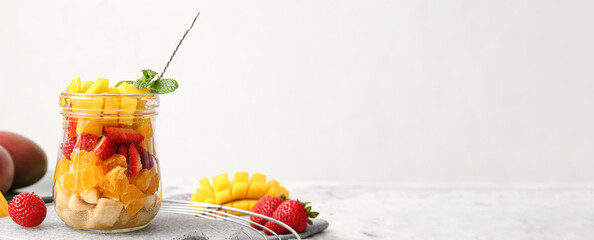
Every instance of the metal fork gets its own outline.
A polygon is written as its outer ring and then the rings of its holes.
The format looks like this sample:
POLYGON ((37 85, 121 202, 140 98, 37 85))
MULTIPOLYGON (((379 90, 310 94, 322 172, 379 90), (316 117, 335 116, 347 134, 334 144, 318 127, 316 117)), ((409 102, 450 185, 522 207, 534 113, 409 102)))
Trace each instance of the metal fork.
MULTIPOLYGON (((267 230, 273 234, 277 239, 282 240, 278 235, 268 228, 262 225, 245 218, 239 217, 226 212, 231 211, 242 213, 250 216, 254 216, 271 221, 289 230, 296 239, 301 240, 301 239, 297 232, 288 225, 270 217, 244 210, 225 206, 206 203, 188 201, 172 200, 163 200, 159 211, 163 212, 199 216, 210 220, 227 221, 247 228, 256 232, 264 238, 262 239, 268 239, 264 233, 249 225, 253 224, 267 230)), ((251 240, 253 238, 242 229, 242 233, 246 234, 251 240)))

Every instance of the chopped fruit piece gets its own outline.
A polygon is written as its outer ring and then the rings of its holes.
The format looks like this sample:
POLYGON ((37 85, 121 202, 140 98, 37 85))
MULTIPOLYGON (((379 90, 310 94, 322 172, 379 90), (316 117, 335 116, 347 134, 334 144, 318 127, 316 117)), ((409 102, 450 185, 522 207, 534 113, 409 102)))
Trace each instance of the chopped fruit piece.
POLYGON ((142 119, 141 122, 135 129, 137 132, 144 136, 145 139, 149 139, 152 138, 153 134, 152 126, 151 121, 148 117, 147 119, 142 119))
POLYGON ((67 130, 68 128, 67 134, 69 138, 77 137, 77 132, 76 134, 77 126, 77 119, 73 117, 68 117, 67 120, 67 125, 68 123, 67 130))
POLYGON ((95 166, 99 160, 98 157, 93 154, 93 153, 82 150, 74 150, 72 154, 72 162, 73 170, 76 171, 80 171, 90 166, 95 166))
POLYGON ((248 185, 249 177, 249 173, 247 172, 237 172, 234 177, 233 182, 231 189, 231 196, 232 200, 242 199, 246 197, 248 185))
POLYGON ((92 134, 91 134, 84 132, 78 136, 78 138, 75 147, 75 149, 85 150, 86 151, 90 151, 97 141, 98 137, 92 134))
POLYGON ((121 94, 121 92, 119 88, 115 87, 109 87, 106 91, 106 93, 111 94, 121 94))
POLYGON ((80 119, 78 122, 76 130, 76 134, 89 133, 99 137, 103 134, 103 124, 101 120, 99 119, 80 119))
POLYGON ((64 191, 59 190, 55 191, 54 197, 55 201, 54 200, 55 206, 56 208, 60 208, 62 209, 67 208, 70 197, 70 195, 69 193, 65 191, 64 191))
POLYGON ((118 154, 113 154, 112 156, 102 162, 103 168, 106 171, 104 172, 108 172, 110 171, 117 166, 124 167, 122 168, 127 168, 127 161, 125 156, 118 154))
POLYGON ((215 197, 215 204, 221 204, 226 203, 231 201, 231 194, 230 189, 227 188, 216 192, 215 197))
MULTIPOLYGON (((104 103, 104 99, 99 97, 95 98, 90 98, 72 99, 72 111, 76 113, 80 113, 87 119, 99 119, 104 103)), ((80 123, 80 118, 79 121, 80 123)))
POLYGON ((247 198, 252 198, 250 199, 258 198, 265 195, 266 189, 266 183, 264 182, 252 182, 249 186, 247 194, 247 198))
POLYGON ((137 144, 143 141, 144 137, 139 133, 132 129, 126 128, 109 127, 105 127, 105 132, 107 136, 111 138, 116 142, 118 143, 137 144))
POLYGON ((146 198, 145 194, 141 191, 135 186, 133 185, 129 185, 124 193, 121 198, 122 202, 124 205, 127 212, 129 216, 135 216, 138 212, 143 206, 146 198))
POLYGON ((262 174, 254 173, 251 178, 249 184, 248 191, 246 195, 247 198, 253 199, 257 199, 261 197, 265 194, 266 190, 266 176, 262 174))
POLYGON ((58 162, 56 166, 54 177, 54 182, 58 179, 63 175, 69 172, 70 166, 70 161, 64 156, 62 156, 58 162))
POLYGON ((87 91, 84 93, 91 94, 98 94, 105 93, 109 87, 109 81, 110 80, 106 79, 99 78, 95 83, 91 85, 87 91))
POLYGON ((72 172, 70 172, 63 175, 58 179, 58 183, 57 184, 59 188, 65 191, 70 193, 75 191, 76 189, 77 191, 77 178, 76 173, 72 172))
POLYGON ((146 199, 144 203, 143 208, 148 210, 154 207, 157 199, 157 196, 153 194, 148 194, 147 196, 146 194, 146 199))
POLYGON ((154 186, 154 178, 155 172, 147 169, 141 169, 139 173, 132 177, 133 178, 129 181, 132 183, 136 185, 141 191, 146 192, 149 187, 154 186))
POLYGON ((78 194, 74 193, 76 194, 72 194, 69 200, 68 205, 68 209, 75 212, 91 210, 94 208, 94 205, 87 203, 79 198, 78 194))
POLYGON ((129 184, 128 179, 125 172, 126 170, 124 167, 117 166, 106 174, 103 188, 104 192, 104 196, 107 193, 112 195, 115 198, 119 199, 127 188, 129 184))
MULTIPOLYGON (((120 109, 121 102, 120 98, 113 97, 109 97, 105 99, 105 102, 103 112, 104 125, 107 126, 117 126, 118 122, 118 116, 117 116, 120 109)), ((119 91, 115 88, 110 88, 107 93, 113 93, 112 89, 116 89, 117 93, 119 93, 119 91)))
POLYGON ((105 198, 101 198, 98 202, 93 214, 89 220, 89 228, 105 227, 109 227, 113 226, 118 219, 121 211, 124 206, 121 202, 110 199, 105 198))
POLYGON ((127 157, 128 153, 128 145, 124 144, 120 144, 118 148, 117 153, 123 156, 127 157))
POLYGON ((101 167, 96 166, 92 165, 94 166, 89 166, 85 167, 82 171, 79 172, 78 177, 79 182, 80 180, 81 191, 85 191, 89 189, 93 188, 97 186, 102 182, 103 178, 103 172, 101 167))
POLYGON ((137 146, 137 149, 141 157, 141 161, 143 169, 151 169, 154 165, 154 156, 147 151, 143 148, 139 146, 137 146))
POLYGON ((29 193, 21 193, 12 199, 8 208, 9 214, 13 221, 19 225, 25 227, 33 227, 37 226, 42 223, 46 216, 47 208, 43 200, 37 195, 29 193))
POLYGON ((106 159, 113 155, 116 151, 117 145, 117 143, 107 136, 106 136, 101 137, 101 138, 96 146, 93 151, 100 159, 106 159))
POLYGON ((83 200, 87 203, 93 204, 97 204, 98 201, 101 195, 98 189, 96 188, 91 188, 87 190, 79 193, 79 194, 82 200, 83 200))
POLYGON ((69 160, 71 159, 71 155, 77 141, 77 137, 73 137, 68 139, 63 143, 62 150, 62 154, 65 158, 69 160))
POLYGON ((139 90, 134 87, 134 84, 124 83, 117 87, 119 88, 122 94, 147 94, 151 92, 146 88, 141 89, 139 90))
POLYGON ((8 216, 9 216, 8 209, 8 204, 5 198, 2 193, 1 191, 0 193, 0 218, 2 218, 8 216))
POLYGON ((128 151, 128 157, 127 161, 128 165, 128 172, 127 172, 129 177, 133 176, 138 173, 142 169, 142 165, 140 153, 139 152, 134 144, 131 144, 128 151))
POLYGON ((213 187, 215 192, 218 192, 229 188, 229 181, 227 173, 225 173, 213 178, 213 187))
POLYGON ((135 98, 127 97, 122 97, 121 100, 119 116, 119 121, 118 119, 119 124, 131 126, 133 124, 134 116, 134 112, 136 111, 137 101, 135 98))
POLYGON ((94 83, 93 81, 85 81, 82 85, 80 92, 81 93, 85 93, 94 83))
POLYGON ((232 200, 234 200, 246 198, 247 191, 248 187, 248 183, 246 182, 239 182, 237 183, 233 183, 231 191, 231 196, 232 200))
POLYGON ((214 203, 214 190, 210 184, 209 180, 207 178, 203 178, 200 182, 200 184, 202 188, 201 194, 205 196, 204 199, 211 199, 210 201, 206 201, 204 202, 210 203, 214 203))
POLYGON ((73 93, 79 93, 81 89, 81 82, 80 78, 77 78, 73 79, 68 87, 67 86, 66 92, 73 93))

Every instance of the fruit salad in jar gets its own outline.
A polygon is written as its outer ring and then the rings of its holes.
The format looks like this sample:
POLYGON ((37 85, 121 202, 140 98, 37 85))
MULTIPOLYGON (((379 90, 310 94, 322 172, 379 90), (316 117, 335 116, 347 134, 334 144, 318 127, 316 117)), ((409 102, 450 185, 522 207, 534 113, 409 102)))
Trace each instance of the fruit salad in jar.
POLYGON ((111 88, 107 79, 99 79, 95 82, 82 82, 78 79, 74 79, 65 92, 61 94, 60 102, 63 118, 63 137, 61 143, 59 158, 56 167, 53 189, 55 208, 58 215, 66 225, 78 229, 106 232, 119 232, 136 230, 145 227, 156 215, 160 207, 162 196, 162 189, 160 179, 159 163, 157 158, 155 136, 155 123, 156 109, 159 105, 158 95, 152 93, 147 89, 137 89, 133 83, 122 82, 111 88))

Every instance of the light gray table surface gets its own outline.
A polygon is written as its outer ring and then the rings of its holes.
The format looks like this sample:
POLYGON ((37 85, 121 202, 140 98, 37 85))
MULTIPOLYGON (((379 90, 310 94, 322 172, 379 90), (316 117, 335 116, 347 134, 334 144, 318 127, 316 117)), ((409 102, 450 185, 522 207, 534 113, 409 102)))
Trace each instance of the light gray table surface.
MULTIPOLYGON (((329 227, 323 232, 308 239, 437 239, 589 239, 594 239, 594 190, 589 189, 428 189, 391 187, 381 183, 353 184, 302 182, 286 183, 280 182, 291 191, 291 197, 311 202, 313 209, 320 212, 319 217, 329 222, 329 227)), ((199 186, 198 180, 170 179, 163 182, 165 196, 193 192, 199 186)))

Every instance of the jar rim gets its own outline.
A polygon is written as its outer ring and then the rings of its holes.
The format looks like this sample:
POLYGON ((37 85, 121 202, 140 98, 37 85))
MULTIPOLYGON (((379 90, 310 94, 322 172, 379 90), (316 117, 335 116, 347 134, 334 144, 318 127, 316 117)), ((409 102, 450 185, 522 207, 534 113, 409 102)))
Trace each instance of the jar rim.
POLYGON ((156 94, 151 93, 139 94, 118 94, 102 93, 98 94, 92 93, 77 93, 65 92, 61 92, 61 96, 87 96, 91 97, 98 96, 96 97, 103 96, 117 96, 136 97, 158 97, 158 95, 156 94))

